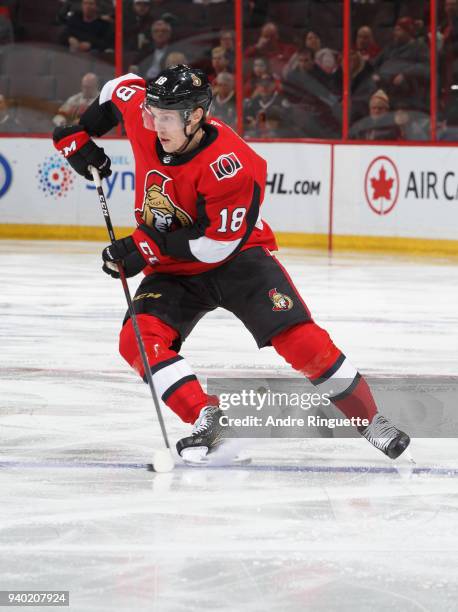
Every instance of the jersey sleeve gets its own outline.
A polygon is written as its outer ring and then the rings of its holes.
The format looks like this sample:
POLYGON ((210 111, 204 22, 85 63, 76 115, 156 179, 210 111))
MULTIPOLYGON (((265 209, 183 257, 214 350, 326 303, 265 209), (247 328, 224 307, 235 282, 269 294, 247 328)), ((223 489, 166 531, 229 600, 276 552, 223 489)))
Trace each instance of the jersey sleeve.
POLYGON ((115 126, 122 120, 126 125, 126 129, 131 119, 138 115, 138 107, 143 101, 145 93, 145 80, 135 74, 129 73, 105 83, 98 97, 82 115, 79 122, 90 136, 101 136, 106 133, 115 126))
POLYGON ((261 188, 256 179, 247 169, 244 173, 242 165, 233 153, 221 157, 205 171, 200 182, 201 192, 198 197, 196 222, 189 228, 183 228, 170 233, 163 233, 144 225, 139 225, 139 231, 149 236, 159 247, 162 254, 178 259, 215 263, 220 262, 237 253, 248 239, 258 220, 261 201, 261 188))

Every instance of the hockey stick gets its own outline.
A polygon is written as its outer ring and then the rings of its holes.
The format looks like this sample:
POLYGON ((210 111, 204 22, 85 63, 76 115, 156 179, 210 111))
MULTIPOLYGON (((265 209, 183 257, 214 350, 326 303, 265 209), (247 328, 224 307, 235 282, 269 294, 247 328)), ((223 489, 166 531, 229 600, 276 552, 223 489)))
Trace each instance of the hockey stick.
MULTIPOLYGON (((171 470, 174 466, 174 462, 164 422, 162 413, 154 386, 152 375, 139 327, 137 318, 123 267, 119 262, 117 265, 129 312, 146 377, 156 411, 162 434, 163 439, 167 450, 157 451, 154 453, 152 466, 155 472, 166 472, 171 470)), ((101 179, 98 170, 91 166, 89 168, 94 180, 110 240, 112 244, 116 239, 102 185, 101 179)))

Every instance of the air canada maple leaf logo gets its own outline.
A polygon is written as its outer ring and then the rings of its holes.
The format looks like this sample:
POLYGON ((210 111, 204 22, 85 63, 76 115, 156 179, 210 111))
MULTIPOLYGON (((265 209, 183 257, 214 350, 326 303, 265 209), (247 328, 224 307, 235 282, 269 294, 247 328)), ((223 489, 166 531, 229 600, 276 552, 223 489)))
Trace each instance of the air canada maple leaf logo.
POLYGON ((392 210, 398 200, 399 192, 399 174, 396 166, 392 160, 385 156, 380 156, 372 161, 367 170, 365 177, 365 191, 366 199, 371 209, 376 213, 380 215, 386 215, 392 210))
POLYGON ((387 175, 386 171, 385 166, 382 165, 379 171, 378 178, 370 178, 371 185, 373 189, 373 199, 376 200, 380 198, 383 198, 387 200, 391 200, 391 192, 393 185, 395 179, 391 178, 387 179, 387 175))

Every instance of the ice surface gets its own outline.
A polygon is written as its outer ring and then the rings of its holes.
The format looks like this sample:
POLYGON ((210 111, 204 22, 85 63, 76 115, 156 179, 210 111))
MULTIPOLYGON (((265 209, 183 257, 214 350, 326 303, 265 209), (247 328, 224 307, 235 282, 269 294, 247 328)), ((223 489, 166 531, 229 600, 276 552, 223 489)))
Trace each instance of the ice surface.
MULTIPOLYGON (((1 433, 0 589, 69 589, 72 611, 274 611, 453 611, 458 610, 458 448, 455 440, 413 440, 412 447, 416 470, 405 460, 394 464, 361 439, 263 440, 250 447, 254 462, 250 468, 206 469, 179 466, 170 474, 153 474, 144 468, 161 442, 148 391, 117 354, 117 336, 124 312, 124 297, 119 283, 100 272, 99 244, 4 241, 0 243, 1 433)), ((315 316, 363 373, 387 375, 458 375, 458 280, 454 261, 363 255, 328 256, 311 252, 283 251, 280 255, 315 316)), ((270 349, 259 351, 250 335, 233 316, 222 310, 204 317, 182 350, 204 383, 207 376, 260 376, 292 375, 290 368, 270 349)), ((172 441, 189 431, 172 413, 165 414, 172 441)))

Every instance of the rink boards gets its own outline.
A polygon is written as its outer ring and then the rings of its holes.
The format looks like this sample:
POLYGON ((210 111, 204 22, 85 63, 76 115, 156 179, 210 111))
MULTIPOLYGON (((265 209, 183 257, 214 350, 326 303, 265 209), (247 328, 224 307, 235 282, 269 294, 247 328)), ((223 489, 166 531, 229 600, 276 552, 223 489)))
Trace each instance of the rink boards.
MULTIPOLYGON (((285 143, 253 143, 253 147, 268 161, 268 178, 262 217, 270 223, 284 246, 308 246, 377 250, 419 251, 442 253, 458 253, 458 151, 452 146, 399 146, 348 144, 285 143)), ((50 139, 36 138, 3 138, 0 144, 0 237, 31 238, 105 239, 105 229, 93 185, 77 177, 54 149, 50 139)), ((132 153, 128 141, 110 138, 102 143, 112 160, 113 173, 105 187, 114 224, 128 232, 133 223, 134 178, 132 153)))

